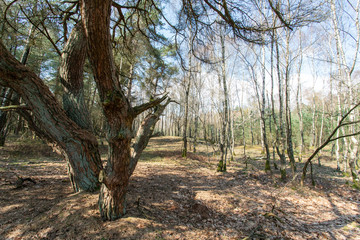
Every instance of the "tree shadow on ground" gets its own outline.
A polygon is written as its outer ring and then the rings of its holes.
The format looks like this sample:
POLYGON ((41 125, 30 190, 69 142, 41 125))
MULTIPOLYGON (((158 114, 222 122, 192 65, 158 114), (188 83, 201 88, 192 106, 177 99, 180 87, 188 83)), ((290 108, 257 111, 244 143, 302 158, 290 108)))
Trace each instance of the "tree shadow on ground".
MULTIPOLYGON (((80 194, 70 195, 41 217, 41 222, 37 219, 27 231, 24 236, 36 236, 45 239, 53 239, 57 237, 70 238, 77 236, 82 239, 214 239, 237 239, 249 236, 253 238, 318 239, 322 237, 338 239, 339 235, 336 231, 359 218, 360 213, 358 208, 356 214, 344 214, 344 209, 335 211, 336 207, 332 206, 326 210, 333 213, 331 220, 322 220, 310 218, 313 212, 306 209, 301 213, 297 212, 298 205, 286 198, 277 198, 278 188, 273 188, 264 182, 266 175, 262 174, 238 172, 209 176, 202 174, 194 174, 181 168, 158 171, 147 165, 139 167, 139 171, 151 171, 151 175, 135 174, 129 187, 127 213, 124 218, 113 222, 103 222, 98 215, 96 202, 97 194, 80 194), (35 235, 43 232, 44 236, 35 235)), ((355 236, 341 230, 342 235, 350 239, 355 236)))
MULTIPOLYGON (((140 162, 131 179, 127 196, 127 213, 123 218, 112 222, 103 222, 99 215, 97 203, 98 193, 88 193, 72 194, 70 184, 66 176, 65 163, 39 164, 31 164, 15 169, 21 173, 32 174, 39 184, 31 185, 19 190, 12 190, 13 186, 0 185, 2 193, 0 204, 1 209, 0 222, 3 230, 0 234, 2 238, 43 239, 241 239, 245 237, 256 239, 354 239, 360 234, 359 228, 348 230, 343 228, 359 220, 360 214, 358 193, 345 186, 341 186, 341 192, 337 192, 340 185, 330 184, 328 179, 318 179, 330 185, 326 188, 314 187, 299 188, 297 184, 274 182, 272 176, 256 169, 244 169, 244 162, 234 161, 227 173, 217 173, 203 162, 202 156, 195 154, 187 159, 181 159, 179 151, 149 150, 150 157, 145 161, 140 162), (156 164, 151 161, 157 151, 164 158, 156 164), (171 157, 176 164, 166 164, 171 157)), ((256 160, 256 166, 262 166, 263 162, 256 160)))

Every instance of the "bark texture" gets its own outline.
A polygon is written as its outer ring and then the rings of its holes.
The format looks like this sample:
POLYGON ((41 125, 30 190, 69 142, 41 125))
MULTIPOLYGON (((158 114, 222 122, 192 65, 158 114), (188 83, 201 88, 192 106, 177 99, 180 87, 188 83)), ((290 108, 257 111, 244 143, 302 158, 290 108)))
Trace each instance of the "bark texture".
POLYGON ((61 82, 64 88, 63 101, 63 107, 69 117, 81 127, 88 130, 91 130, 91 126, 89 113, 84 100, 84 95, 83 86, 84 88, 83 77, 84 67, 86 55, 86 44, 85 37, 83 33, 83 28, 81 23, 77 23, 73 29, 61 55, 61 64, 59 72, 61 82))
POLYGON ((19 94, 32 112, 37 122, 47 134, 50 138, 51 142, 56 143, 62 150, 76 174, 74 181, 77 183, 79 190, 85 190, 92 191, 98 188, 98 184, 97 175, 102 167, 96 139, 92 134, 85 130, 80 128, 76 123, 69 119, 49 89, 37 75, 28 68, 16 60, 6 49, 1 43, 0 46, 0 84, 13 89, 19 94))
POLYGON ((129 102, 119 84, 116 74, 110 34, 110 20, 112 0, 81 0, 80 5, 83 26, 87 44, 89 61, 90 61, 100 97, 103 111, 108 127, 107 138, 109 145, 109 153, 107 165, 104 171, 100 171, 99 180, 102 184, 99 200, 99 207, 101 216, 105 220, 114 220, 123 216, 125 212, 125 197, 131 172, 131 149, 132 127, 134 118, 139 114, 161 103, 166 98, 157 99, 139 106, 132 108, 129 102))

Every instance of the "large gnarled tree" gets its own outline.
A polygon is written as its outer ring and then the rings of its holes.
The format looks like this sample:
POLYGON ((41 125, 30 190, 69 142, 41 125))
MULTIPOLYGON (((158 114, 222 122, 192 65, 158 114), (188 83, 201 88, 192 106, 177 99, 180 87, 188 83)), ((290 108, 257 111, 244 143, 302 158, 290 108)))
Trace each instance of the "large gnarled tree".
MULTIPOLYGON (((65 89, 64 104, 65 111, 53 94, 41 79, 29 68, 18 62, 0 42, 0 85, 11 88, 22 97, 23 101, 32 113, 31 118, 35 118, 48 141, 55 143, 65 156, 69 163, 73 183, 77 191, 83 190, 92 191, 101 187, 99 201, 100 212, 103 220, 113 220, 125 215, 125 197, 130 177, 142 152, 146 145, 153 130, 153 126, 168 103, 167 96, 159 98, 138 106, 132 107, 118 79, 113 53, 112 37, 110 33, 110 25, 111 7, 115 6, 118 10, 119 20, 115 25, 122 25, 125 30, 127 22, 136 20, 123 14, 122 9, 134 9, 144 14, 149 14, 148 10, 149 6, 155 7, 164 18, 164 15, 152 0, 138 0, 131 6, 122 6, 115 1, 109 0, 82 0, 72 2, 78 4, 81 14, 80 21, 75 27, 62 54, 62 62, 60 76, 65 89), (91 131, 91 127, 74 110, 82 111, 82 77, 85 54, 87 54, 97 87, 104 116, 107 123, 107 139, 109 143, 109 153, 107 166, 103 168, 100 157, 97 140, 91 131), (132 125, 137 115, 158 105, 158 107, 143 120, 134 144, 131 148, 132 132, 132 125), (71 63, 75 56, 79 56, 78 62, 71 63)), ((194 32, 199 33, 199 24, 210 20, 206 17, 214 13, 220 16, 224 23, 230 26, 234 33, 238 38, 253 42, 264 42, 258 37, 265 31, 269 30, 269 26, 259 25, 250 20, 248 13, 244 14, 248 9, 237 1, 219 1, 205 0, 201 1, 183 1, 187 10, 185 14, 194 22, 194 32), (199 8, 192 8, 196 5, 202 6, 199 8)), ((279 27, 284 26, 290 27, 299 23, 298 19, 285 19, 281 13, 281 5, 268 0, 271 9, 280 20, 279 27)), ((212 26, 211 22, 203 26, 212 26)))

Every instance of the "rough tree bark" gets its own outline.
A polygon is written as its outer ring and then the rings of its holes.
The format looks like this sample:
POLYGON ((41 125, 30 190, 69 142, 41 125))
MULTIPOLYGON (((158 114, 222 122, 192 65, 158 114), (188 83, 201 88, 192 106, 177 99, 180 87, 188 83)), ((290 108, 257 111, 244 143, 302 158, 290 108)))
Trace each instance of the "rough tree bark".
POLYGON ((111 0, 84 0, 80 2, 81 15, 87 42, 89 60, 92 66, 95 82, 96 82, 104 115, 108 124, 107 140, 109 144, 109 154, 106 169, 100 172, 99 179, 102 184, 99 199, 100 214, 104 220, 113 220, 119 218, 125 214, 125 198, 129 181, 133 159, 131 151, 132 126, 135 117, 146 110, 159 104, 165 100, 166 96, 138 106, 132 107, 129 102, 120 86, 115 73, 115 65, 112 50, 110 31, 111 0))
POLYGON ((79 189, 91 191, 95 190, 99 187, 97 176, 101 167, 101 162, 96 139, 92 134, 87 131, 82 129, 70 119, 67 116, 49 89, 37 75, 14 58, 1 43, 0 45, 0 84, 11 88, 19 94, 32 112, 38 123, 47 133, 50 141, 57 144, 62 151, 76 173, 75 181, 79 189))
POLYGON ((59 69, 60 80, 64 88, 63 101, 63 106, 66 113, 69 117, 81 127, 91 131, 91 124, 88 109, 84 100, 84 89, 83 75, 86 56, 86 41, 83 31, 83 27, 81 22, 79 22, 74 27, 62 52, 60 70, 59 69))
MULTIPOLYGON (((59 73, 60 81, 64 89, 64 93, 62 98, 63 102, 63 107, 67 116, 83 129, 91 131, 90 115, 84 100, 84 88, 83 75, 86 56, 86 40, 84 34, 82 23, 78 22, 74 27, 62 52, 59 73)), ((74 190, 77 192, 81 190, 74 180, 76 173, 69 162, 68 165, 68 172, 70 180, 74 190)), ((102 169, 99 165, 99 169, 95 172, 99 172, 102 169)))
POLYGON ((113 220, 122 216, 125 211, 125 195, 132 169, 136 164, 130 164, 140 155, 131 153, 131 129, 134 118, 141 113, 159 104, 165 100, 166 96, 132 108, 119 85, 116 77, 110 37, 110 18, 112 1, 86 0, 80 2, 80 6, 89 59, 93 68, 93 72, 105 117, 108 124, 109 158, 106 170, 102 170, 101 160, 98 149, 98 144, 93 134, 87 130, 82 128, 67 116, 64 110, 57 101, 54 95, 39 77, 31 70, 17 61, 6 49, 1 43, 0 46, 0 84, 6 87, 10 87, 20 95, 27 107, 32 113, 37 122, 46 133, 49 141, 57 144, 67 158, 74 172, 75 181, 79 189, 91 191, 99 188, 99 179, 102 183, 99 204, 101 215, 104 220, 113 220))

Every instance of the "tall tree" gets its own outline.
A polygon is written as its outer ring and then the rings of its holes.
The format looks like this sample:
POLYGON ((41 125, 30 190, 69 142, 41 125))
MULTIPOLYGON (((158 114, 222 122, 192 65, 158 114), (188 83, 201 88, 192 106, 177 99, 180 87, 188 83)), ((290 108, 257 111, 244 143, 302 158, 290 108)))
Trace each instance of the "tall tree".
MULTIPOLYGON (((78 117, 70 118, 59 103, 55 95, 36 73, 16 60, 3 44, 0 44, 0 85, 11 88, 21 96, 28 109, 46 134, 47 139, 59 147, 67 159, 73 171, 73 177, 77 190, 85 190, 92 191, 97 189, 101 183, 99 202, 100 213, 104 220, 113 220, 125 215, 125 198, 130 176, 133 172, 142 151, 146 145, 151 129, 152 124, 158 119, 159 112, 155 109, 149 117, 151 124, 146 121, 141 126, 146 127, 150 131, 138 131, 133 148, 131 144, 134 118, 147 110, 158 106, 157 110, 164 108, 168 103, 166 95, 133 107, 124 88, 120 81, 113 53, 114 37, 117 33, 112 36, 109 30, 119 28, 124 39, 133 28, 129 28, 129 22, 136 22, 143 34, 160 42, 160 39, 155 37, 156 30, 154 26, 142 31, 141 26, 144 22, 148 25, 155 25, 154 19, 155 11, 164 18, 164 12, 157 6, 158 2, 150 0, 131 1, 120 4, 116 1, 108 0, 81 0, 71 1, 64 6, 70 6, 69 11, 56 12, 60 8, 59 4, 55 9, 51 8, 51 1, 45 1, 46 5, 58 16, 50 20, 56 19, 60 16, 65 17, 61 20, 72 19, 79 19, 83 29, 87 56, 89 60, 97 90, 107 132, 107 140, 109 144, 109 151, 107 165, 103 168, 95 135, 89 130, 82 126, 78 117), (117 9, 118 22, 112 23, 112 6, 117 9), (75 18, 70 17, 75 14, 75 18)), ((262 43, 263 32, 274 28, 263 25, 258 25, 246 12, 254 9, 251 3, 243 5, 237 1, 225 1, 221 2, 205 0, 194 2, 190 0, 182 2, 181 12, 191 20, 193 24, 194 39, 203 34, 212 26, 211 14, 216 14, 224 21, 223 25, 228 25, 236 37, 254 43, 262 43)), ((80 70, 75 73, 74 81, 70 80, 70 71, 77 69, 67 68, 66 63, 63 68, 62 79, 65 86, 65 91, 69 98, 74 98, 76 104, 82 101, 77 95, 82 88, 81 83, 82 74, 80 70)), ((286 27, 291 28, 302 22, 295 17, 288 19, 282 14, 283 10, 279 4, 274 5, 272 0, 267 2, 271 10, 279 20, 279 24, 275 28, 286 27)), ((57 40, 52 39, 52 35, 58 36, 57 31, 49 32, 45 25, 50 24, 57 25, 50 21, 41 21, 41 26, 36 29, 49 39, 54 51, 61 55, 57 40)), ((71 49, 71 45, 82 36, 70 35, 67 46, 71 49)), ((302 18, 311 15, 299 7, 296 11, 302 18)), ((67 39, 67 23, 63 20, 63 32, 65 43, 67 39)), ((74 66, 83 64, 83 48, 77 54, 82 58, 74 66)), ((71 51, 63 55, 65 63, 71 59, 71 51)), ((74 116, 68 108, 68 115, 74 116)), ((18 2, 12 1, 10 6, 18 2)), ((12 49, 13 54, 17 49, 12 49)), ((24 10, 23 14, 28 15, 24 10)))
POLYGON ((229 120, 229 102, 228 104, 229 99, 227 85, 226 73, 225 40, 224 32, 222 29, 220 33, 221 55, 221 70, 218 77, 219 79, 219 85, 223 87, 222 106, 223 115, 221 118, 222 123, 221 132, 220 149, 221 153, 221 157, 218 166, 217 171, 224 172, 226 171, 227 159, 227 153, 229 146, 229 140, 228 136, 229 132, 228 130, 229 120))
POLYGON ((277 152, 280 158, 280 165, 281 179, 284 180, 286 179, 286 159, 285 155, 286 141, 283 116, 284 115, 284 111, 283 90, 283 78, 281 73, 280 64, 280 60, 279 41, 277 36, 275 39, 276 61, 276 66, 278 82, 279 100, 279 118, 278 123, 279 121, 278 130, 278 138, 277 140, 280 147, 277 147, 277 152))
POLYGON ((291 168, 293 176, 295 176, 296 169, 294 153, 293 148, 292 127, 291 111, 290 106, 290 81, 291 65, 290 60, 291 62, 290 49, 290 31, 285 29, 286 33, 286 41, 285 62, 285 115, 286 134, 287 148, 287 153, 290 160, 291 168))
MULTIPOLYGON (((360 45, 360 26, 359 22, 360 6, 360 1, 358 0, 355 7, 350 4, 355 14, 355 25, 356 29, 355 46, 356 50, 351 62, 348 65, 340 36, 340 29, 338 25, 338 18, 337 16, 335 0, 330 0, 330 4, 332 20, 333 25, 334 29, 334 35, 336 43, 338 68, 339 70, 339 75, 344 77, 345 80, 348 87, 349 101, 349 109, 352 109, 354 106, 354 95, 353 90, 352 75, 354 71, 358 56, 358 53, 360 45)), ((358 149, 358 141, 355 136, 351 136, 350 139, 352 146, 350 154, 349 165, 354 184, 359 184, 359 177, 356 171, 355 166, 355 162, 356 156, 358 149)), ((351 122, 355 122, 355 115, 353 111, 352 111, 349 117, 351 122)), ((351 125, 350 130, 350 134, 355 133, 354 125, 351 125)))

